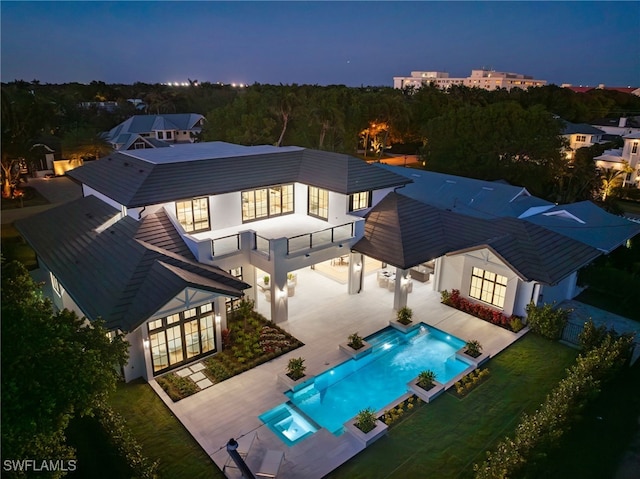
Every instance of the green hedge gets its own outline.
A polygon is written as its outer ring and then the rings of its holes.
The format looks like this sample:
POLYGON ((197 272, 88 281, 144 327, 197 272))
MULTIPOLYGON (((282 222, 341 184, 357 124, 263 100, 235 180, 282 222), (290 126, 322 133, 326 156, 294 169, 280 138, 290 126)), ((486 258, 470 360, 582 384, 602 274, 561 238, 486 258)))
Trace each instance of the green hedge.
POLYGON ((555 304, 545 304, 540 307, 536 306, 532 303, 526 306, 527 320, 530 330, 548 338, 556 340, 561 338, 563 329, 566 325, 570 311, 555 307, 555 304))
POLYGON ((543 455, 553 447, 561 436, 579 417, 580 412, 589 401, 599 393, 602 384, 610 379, 627 361, 631 352, 632 336, 613 337, 610 333, 599 346, 579 356, 575 365, 569 369, 568 374, 549 395, 544 403, 532 415, 524 414, 513 435, 502 440, 494 450, 487 453, 487 458, 483 463, 474 465, 475 479, 486 479, 516 477, 518 472, 528 463, 533 461, 536 456, 543 455))

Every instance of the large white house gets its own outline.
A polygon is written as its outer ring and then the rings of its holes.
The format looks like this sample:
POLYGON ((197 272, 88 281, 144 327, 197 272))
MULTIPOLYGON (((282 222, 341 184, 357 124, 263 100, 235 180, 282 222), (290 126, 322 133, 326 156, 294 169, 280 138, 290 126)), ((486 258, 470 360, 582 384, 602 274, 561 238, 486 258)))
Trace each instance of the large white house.
POLYGON ((454 78, 449 76, 449 73, 436 71, 412 71, 410 77, 394 77, 394 88, 399 89, 403 89, 408 87, 419 88, 425 85, 432 84, 441 89, 447 89, 454 85, 463 85, 472 88, 476 87, 487 90, 505 89, 510 91, 512 88, 527 89, 531 87, 542 86, 547 84, 547 80, 539 80, 527 75, 517 73, 499 72, 493 70, 483 69, 472 70, 471 76, 454 78))
POLYGON ((603 137, 606 133, 602 130, 591 125, 582 123, 580 124, 573 123, 563 120, 564 126, 562 134, 568 143, 568 147, 565 151, 566 159, 573 159, 576 150, 580 148, 592 146, 603 142, 603 137))
POLYGON ((57 308, 69 308, 91 320, 102 318, 110 330, 125 332, 130 344, 130 359, 123 373, 127 381, 141 376, 148 379, 220 351, 227 313, 245 296, 268 308, 270 319, 281 324, 289 320, 288 303, 295 300, 295 272, 336 260, 348 267, 345 295, 377 294, 364 288, 365 264, 387 265, 394 273, 384 281, 394 297, 389 311, 411 304, 411 285, 429 265, 431 291, 458 289, 463 296, 506 313, 523 315, 526 304, 564 300, 577 295, 576 271, 640 232, 640 225, 602 211, 590 203, 559 206, 531 196, 524 188, 416 170, 366 163, 354 157, 296 147, 244 146, 212 141, 164 148, 121 151, 68 173, 83 186, 83 198, 15 223, 17 228, 36 251, 40 267, 48 272, 52 298, 57 308))
POLYGON ((603 169, 623 170, 628 167, 631 169, 623 177, 622 186, 640 187, 640 132, 628 134, 623 136, 624 144, 622 148, 607 150, 601 155, 594 158, 598 168, 603 169))

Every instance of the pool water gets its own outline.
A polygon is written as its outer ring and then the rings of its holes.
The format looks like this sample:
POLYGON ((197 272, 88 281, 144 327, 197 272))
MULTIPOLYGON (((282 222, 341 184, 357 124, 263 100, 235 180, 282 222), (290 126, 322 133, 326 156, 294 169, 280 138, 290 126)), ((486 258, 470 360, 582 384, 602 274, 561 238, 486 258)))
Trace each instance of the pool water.
POLYGON ((288 403, 284 403, 260 415, 259 418, 279 437, 289 446, 293 445, 314 433, 319 429, 314 425, 288 403))
POLYGON ((423 324, 407 334, 390 327, 364 339, 372 345, 371 352, 344 362, 314 378, 308 385, 298 390, 284 393, 290 398, 288 403, 307 416, 315 423, 336 435, 343 433, 343 424, 364 408, 379 410, 397 399, 408 391, 407 383, 416 378, 420 372, 429 369, 435 373, 437 382, 445 383, 469 368, 470 364, 457 358, 455 353, 465 345, 465 341, 423 324))

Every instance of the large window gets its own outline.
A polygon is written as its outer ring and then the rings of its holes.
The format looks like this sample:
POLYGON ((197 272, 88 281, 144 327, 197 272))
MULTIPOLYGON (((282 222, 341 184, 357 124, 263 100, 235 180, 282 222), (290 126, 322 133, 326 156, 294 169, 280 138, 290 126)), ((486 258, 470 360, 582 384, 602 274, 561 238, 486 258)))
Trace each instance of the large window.
POLYGON ((251 190, 242 192, 242 208, 243 222, 252 221, 265 218, 282 215, 294 212, 294 189, 293 184, 286 184, 251 190))
POLYGON ((350 195, 349 204, 349 211, 356 211, 368 208, 372 205, 371 198, 372 196, 370 191, 363 191, 365 192, 360 192, 350 195))
POLYGON ((163 371, 209 352, 215 351, 215 337, 213 304, 206 304, 199 307, 191 309, 152 321, 148 322, 149 338, 154 373, 163 371))
POLYGON ((505 294, 506 292, 507 278, 505 277, 479 268, 473 267, 472 274, 470 291, 469 295, 471 297, 493 305, 500 308, 504 307, 505 294))
POLYGON ((328 220, 328 201, 329 195, 327 190, 311 186, 309 186, 308 210, 308 214, 325 220, 328 220))
POLYGON ((202 198, 197 198, 176 202, 176 217, 186 232, 195 232, 208 230, 210 228, 209 224, 208 197, 204 197, 202 198))

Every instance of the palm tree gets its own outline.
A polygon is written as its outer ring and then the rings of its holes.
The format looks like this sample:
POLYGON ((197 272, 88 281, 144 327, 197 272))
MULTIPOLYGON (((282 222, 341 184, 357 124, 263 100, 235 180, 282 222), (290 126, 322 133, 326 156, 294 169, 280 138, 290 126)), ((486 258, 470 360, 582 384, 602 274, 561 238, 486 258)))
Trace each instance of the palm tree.
POLYGON ((615 188, 623 184, 625 176, 633 170, 626 161, 622 161, 623 165, 621 169, 607 168, 603 169, 600 176, 602 185, 602 201, 605 201, 609 195, 611 195, 614 189, 615 188))

